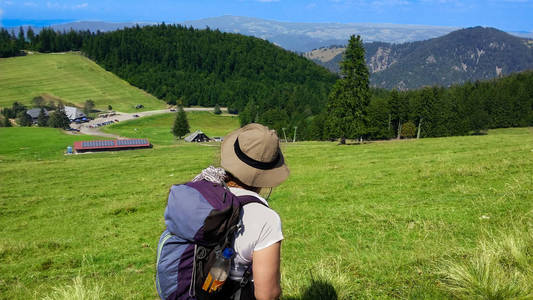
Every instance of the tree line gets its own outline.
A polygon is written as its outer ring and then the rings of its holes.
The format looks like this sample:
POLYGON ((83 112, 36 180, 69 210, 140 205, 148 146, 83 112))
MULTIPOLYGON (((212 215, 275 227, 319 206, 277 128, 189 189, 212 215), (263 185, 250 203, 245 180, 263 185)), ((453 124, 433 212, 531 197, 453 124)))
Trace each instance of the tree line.
POLYGON ((74 31, 74 30, 58 32, 50 28, 44 28, 36 35, 31 26, 25 32, 23 27, 20 27, 17 34, 13 30, 10 32, 4 28, 0 28, 0 57, 9 57, 22 55, 26 54, 22 50, 32 50, 45 53, 69 51, 77 51, 81 50, 84 40, 92 34, 88 31, 74 31))
MULTIPOLYGON (((368 77, 361 40, 351 37, 352 54, 346 54, 341 64, 342 74, 340 78, 300 56, 282 49, 261 39, 207 29, 199 30, 188 27, 161 24, 154 26, 136 27, 104 33, 78 32, 58 32, 46 27, 36 36, 30 28, 25 34, 21 28, 18 36, 2 29, 0 37, 19 47, 44 52, 79 50, 105 68, 134 85, 151 93, 170 104, 211 106, 226 105, 230 112, 238 113, 242 125, 254 122, 262 123, 281 132, 283 128, 291 129, 298 127, 298 140, 367 139, 371 140, 410 137, 435 137, 480 133, 489 128, 533 125, 533 72, 525 72, 494 80, 470 82, 448 88, 430 87, 409 91, 385 90, 368 87, 368 77)), ((9 48, 2 43, 1 49, 9 48)))
MULTIPOLYGON (((363 131, 350 131, 346 138, 357 139, 361 137, 370 140, 419 137, 438 137, 477 134, 483 134, 487 129, 498 128, 533 126, 533 71, 527 71, 496 79, 485 81, 469 82, 447 88, 437 87, 427 87, 417 90, 407 91, 372 89, 368 105, 362 111, 362 119, 365 125, 363 131)), ((328 111, 326 110, 321 114, 315 117, 311 139, 325 140, 342 137, 332 128, 328 127, 328 111)))

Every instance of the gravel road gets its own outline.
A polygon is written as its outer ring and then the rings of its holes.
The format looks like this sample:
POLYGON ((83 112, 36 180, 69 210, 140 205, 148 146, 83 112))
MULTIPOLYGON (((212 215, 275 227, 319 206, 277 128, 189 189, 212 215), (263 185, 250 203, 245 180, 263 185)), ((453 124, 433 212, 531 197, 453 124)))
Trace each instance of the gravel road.
MULTIPOLYGON (((144 117, 158 114, 169 113, 174 113, 169 109, 165 109, 163 110, 159 110, 147 111, 131 113, 115 112, 115 115, 104 118, 96 118, 87 123, 77 124, 73 123, 71 126, 72 128, 79 129, 82 134, 112 138, 122 139, 126 138, 113 134, 101 132, 99 128, 94 125, 99 124, 109 121, 113 121, 117 120, 120 122, 132 119, 144 117)), ((195 107, 191 108, 184 108, 185 111, 213 111, 215 108, 199 107, 195 107)), ((224 110, 227 108, 220 108, 224 110)))

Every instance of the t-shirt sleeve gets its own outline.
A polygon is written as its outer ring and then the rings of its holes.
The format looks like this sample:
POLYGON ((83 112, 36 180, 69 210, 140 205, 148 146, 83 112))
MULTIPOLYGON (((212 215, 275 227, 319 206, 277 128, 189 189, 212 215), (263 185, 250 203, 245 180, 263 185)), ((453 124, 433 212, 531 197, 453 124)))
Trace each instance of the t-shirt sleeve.
POLYGON ((266 248, 282 240, 283 240, 282 226, 280 217, 276 212, 270 209, 266 209, 264 213, 264 222, 262 227, 260 230, 259 237, 255 246, 253 250, 256 251, 266 248))

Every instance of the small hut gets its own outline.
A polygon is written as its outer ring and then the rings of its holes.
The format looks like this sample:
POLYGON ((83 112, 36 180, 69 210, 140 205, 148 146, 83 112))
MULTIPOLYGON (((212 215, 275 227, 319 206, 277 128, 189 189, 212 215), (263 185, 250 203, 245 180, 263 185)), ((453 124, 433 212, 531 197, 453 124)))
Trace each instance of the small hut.
POLYGON ((201 131, 199 130, 198 130, 184 138, 185 141, 190 142, 207 142, 211 141, 211 139, 201 131))

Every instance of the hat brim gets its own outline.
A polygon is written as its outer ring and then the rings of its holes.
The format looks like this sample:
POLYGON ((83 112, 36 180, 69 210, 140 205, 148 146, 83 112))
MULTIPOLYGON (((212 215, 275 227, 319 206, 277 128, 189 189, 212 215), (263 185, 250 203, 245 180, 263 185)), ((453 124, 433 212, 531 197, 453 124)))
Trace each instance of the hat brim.
POLYGON ((279 151, 280 158, 277 164, 272 169, 266 170, 258 169, 251 166, 240 160, 236 154, 234 148, 234 144, 239 134, 243 132, 242 128, 229 134, 225 137, 221 147, 221 166, 242 182, 247 185, 254 187, 275 187, 279 185, 288 178, 290 172, 284 160, 283 154, 279 151))

